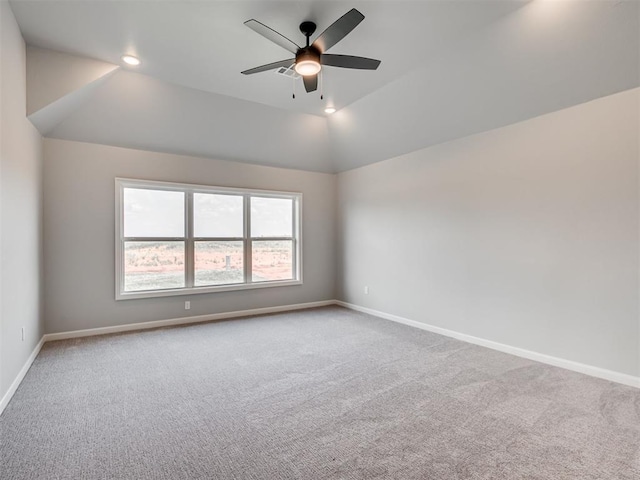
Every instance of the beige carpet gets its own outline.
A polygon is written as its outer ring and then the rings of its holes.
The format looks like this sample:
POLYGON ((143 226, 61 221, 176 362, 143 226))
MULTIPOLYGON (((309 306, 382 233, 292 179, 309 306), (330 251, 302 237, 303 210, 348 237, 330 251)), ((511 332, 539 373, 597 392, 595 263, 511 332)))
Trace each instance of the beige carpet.
POLYGON ((336 307, 175 328, 47 343, 0 420, 0 477, 4 479, 419 479, 638 480, 640 476, 640 390, 630 388, 489 350, 336 307))

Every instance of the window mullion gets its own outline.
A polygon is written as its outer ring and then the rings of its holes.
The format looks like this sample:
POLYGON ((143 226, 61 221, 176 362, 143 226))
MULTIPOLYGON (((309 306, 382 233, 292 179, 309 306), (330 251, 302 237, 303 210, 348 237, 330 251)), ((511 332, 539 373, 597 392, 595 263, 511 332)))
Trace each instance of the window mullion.
POLYGON ((292 200, 292 233, 291 231, 292 237, 292 278, 296 279, 299 277, 298 272, 298 256, 299 256, 297 248, 298 248, 296 239, 298 238, 296 233, 298 228, 296 211, 297 207, 297 203, 296 200, 292 200))
POLYGON ((116 238, 116 273, 115 271, 116 283, 115 290, 117 299, 125 291, 125 256, 124 252, 125 246, 124 219, 124 187, 116 178, 116 206, 117 212, 116 219, 117 223, 116 238))
POLYGON ((251 224, 251 202, 250 195, 244 195, 244 233, 243 231, 244 239, 244 260, 245 270, 244 274, 245 276, 244 280, 246 284, 252 283, 252 261, 251 224))
POLYGON ((190 191, 186 193, 185 204, 185 275, 185 282, 186 288, 191 288, 194 286, 195 266, 195 256, 193 216, 193 192, 190 191))
POLYGON ((254 237, 251 239, 258 241, 289 241, 294 239, 295 238, 291 236, 273 237, 264 237, 260 236, 262 237, 254 237))
POLYGON ((181 242, 185 240, 184 235, 180 237, 123 237, 122 241, 125 242, 164 242, 179 241, 181 242))

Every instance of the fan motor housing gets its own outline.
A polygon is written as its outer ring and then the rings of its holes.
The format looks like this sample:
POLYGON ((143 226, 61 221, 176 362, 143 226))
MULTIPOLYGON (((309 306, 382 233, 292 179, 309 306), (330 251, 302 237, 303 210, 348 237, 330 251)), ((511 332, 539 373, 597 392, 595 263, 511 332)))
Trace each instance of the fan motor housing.
POLYGON ((296 57, 296 63, 304 61, 313 61, 320 64, 320 57, 321 55, 319 50, 312 46, 302 48, 297 52, 296 57))

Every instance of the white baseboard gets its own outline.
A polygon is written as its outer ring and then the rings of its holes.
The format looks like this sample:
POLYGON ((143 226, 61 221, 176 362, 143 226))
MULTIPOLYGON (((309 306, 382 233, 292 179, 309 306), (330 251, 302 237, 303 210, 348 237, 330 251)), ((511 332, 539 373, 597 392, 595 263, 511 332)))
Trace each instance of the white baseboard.
POLYGON ((100 335, 123 332, 189 324, 249 316, 290 311, 335 305, 335 300, 321 301, 245 310, 206 315, 194 316, 114 326, 63 332, 44 335, 27 360, 25 364, 0 402, 0 416, 8 404, 40 351, 45 342, 59 340, 100 335))
POLYGON ((45 341, 51 341, 92 336, 116 333, 149 329, 171 326, 183 325, 249 316, 283 312, 327 306, 336 304, 335 300, 321 301, 252 309, 196 316, 184 317, 114 326, 87 329, 47 334, 44 337, 45 341))
POLYGON ((409 319, 353 304, 337 300, 334 304, 353 310, 369 314, 378 317, 463 341, 469 343, 547 364, 633 387, 640 388, 640 377, 633 376, 552 356, 476 337, 409 319))
POLYGON ((0 416, 8 404, 24 378, 41 349, 46 340, 44 336, 43 336, 38 343, 30 355, 22 368, 5 394, 0 401, 0 416))
POLYGON ((185 317, 115 326, 72 331, 49 334, 45 334, 36 346, 10 387, 0 401, 0 416, 7 406, 41 349, 45 342, 59 340, 115 333, 189 324, 281 312, 336 305, 375 316, 463 341, 521 357, 634 387, 640 388, 640 377, 633 376, 580 363, 551 356, 515 347, 472 336, 361 306, 337 300, 326 300, 322 301, 236 311, 205 315, 185 317))

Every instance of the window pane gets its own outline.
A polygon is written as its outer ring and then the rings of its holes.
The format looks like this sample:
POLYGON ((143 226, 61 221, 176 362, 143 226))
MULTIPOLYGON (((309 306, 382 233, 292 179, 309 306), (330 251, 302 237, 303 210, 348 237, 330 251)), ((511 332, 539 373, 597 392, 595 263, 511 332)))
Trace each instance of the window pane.
POLYGON ((251 237, 291 237, 293 230, 292 210, 293 204, 293 199, 255 197, 251 197, 251 237))
POLYGON ((279 280, 288 280, 293 279, 293 241, 252 241, 252 281, 255 282, 279 280))
POLYGON ((228 242, 195 242, 195 285, 199 286, 232 284, 244 282, 244 273, 243 241, 232 241, 228 242))
POLYGON ((238 195, 209 194, 195 193, 193 201, 194 205, 194 235, 197 237, 243 237, 243 197, 238 195))
POLYGON ((124 188, 124 237, 184 237, 184 193, 182 192, 142 189, 124 188))
POLYGON ((168 242, 125 242, 124 249, 124 291, 133 291, 181 288, 185 286, 184 275, 184 268, 185 246, 183 241, 172 241, 168 242))

